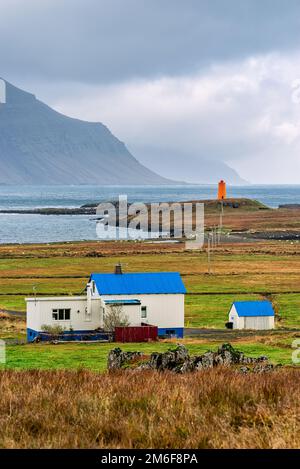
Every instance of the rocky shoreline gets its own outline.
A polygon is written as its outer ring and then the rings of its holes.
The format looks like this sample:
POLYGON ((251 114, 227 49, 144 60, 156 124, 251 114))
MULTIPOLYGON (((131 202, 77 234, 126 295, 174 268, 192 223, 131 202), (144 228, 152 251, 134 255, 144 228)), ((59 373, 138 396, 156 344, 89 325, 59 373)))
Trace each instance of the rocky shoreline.
POLYGON ((290 231, 286 230, 288 231, 266 231, 260 232, 242 233, 241 235, 245 238, 249 238, 259 240, 273 240, 292 241, 296 240, 294 241, 300 240, 300 231, 290 231))
POLYGON ((0 214, 23 214, 46 215, 96 215, 96 207, 83 206, 76 208, 49 208, 23 209, 5 209, 0 210, 0 214))
MULTIPOLYGON (((227 219, 227 224, 229 225, 230 237, 226 236, 222 242, 226 243, 243 241, 245 242, 265 240, 270 241, 300 241, 300 232, 296 215, 299 211, 299 204, 290 204, 282 205, 277 209, 271 209, 254 200, 246 199, 229 199, 223 204, 227 219), (256 219, 251 223, 247 223, 247 216, 253 221, 253 214, 265 212, 264 218, 259 217, 259 225, 256 219), (244 226, 235 228, 236 220, 239 220, 236 216, 237 212, 241 215, 239 224, 244 226), (261 230, 264 219, 266 219, 266 229, 261 230), (271 218, 273 226, 268 227, 271 218), (292 227, 290 220, 294 220, 292 227)), ((118 212, 119 201, 115 200, 106 201, 90 202, 78 207, 69 208, 67 207, 49 207, 18 209, 1 209, 0 214, 38 215, 69 216, 92 216, 94 221, 101 220, 99 215, 97 219, 97 207, 99 203, 104 202, 113 204, 117 210, 116 224, 119 225, 118 212)), ((190 201, 190 203, 203 202, 205 205, 205 211, 209 226, 209 219, 214 225, 217 221, 213 217, 219 217, 219 202, 215 200, 201 200, 197 201, 190 201)), ((172 226, 170 233, 172 238, 173 230, 172 226)), ((152 226, 148 223, 148 230, 152 226)), ((129 216, 128 223, 132 220, 129 216)))

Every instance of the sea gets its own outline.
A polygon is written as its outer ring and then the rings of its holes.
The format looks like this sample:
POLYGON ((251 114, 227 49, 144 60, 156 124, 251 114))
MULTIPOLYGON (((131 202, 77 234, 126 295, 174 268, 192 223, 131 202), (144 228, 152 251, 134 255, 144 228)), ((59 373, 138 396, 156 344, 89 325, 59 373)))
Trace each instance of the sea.
MULTIPOLYGON (((142 202, 146 203, 155 202, 184 201, 216 198, 217 185, 136 186, 105 186, 85 185, 77 186, 73 185, 59 186, 28 186, 0 185, 0 210, 9 209, 27 209, 51 207, 61 207, 76 208, 89 203, 97 203, 117 200, 120 195, 127 195, 128 202, 142 202)), ((67 241, 98 240, 95 217, 88 215, 49 215, 27 214, 0 214, 0 244, 19 243, 46 243, 67 241)), ((227 196, 235 198, 243 197, 257 200, 270 207, 275 208, 282 204, 300 204, 300 185, 249 185, 245 186, 227 186, 227 196)))

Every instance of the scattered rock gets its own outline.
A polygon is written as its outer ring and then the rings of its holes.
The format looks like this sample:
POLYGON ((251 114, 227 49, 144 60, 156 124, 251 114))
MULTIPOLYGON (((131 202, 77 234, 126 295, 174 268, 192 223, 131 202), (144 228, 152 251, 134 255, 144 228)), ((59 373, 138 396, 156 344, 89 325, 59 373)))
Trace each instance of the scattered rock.
POLYGON ((239 371, 244 374, 246 374, 250 372, 250 368, 246 366, 241 366, 243 367, 240 367, 239 371))
POLYGON ((129 365, 133 363, 137 358, 140 358, 144 355, 140 352, 125 352, 123 351, 119 348, 115 348, 109 352, 108 359, 108 369, 111 370, 117 370, 129 365))
POLYGON ((106 256, 102 253, 97 251, 90 251, 86 253, 85 256, 86 257, 94 257, 98 258, 99 257, 104 257, 106 256))
POLYGON ((269 363, 267 364, 258 364, 254 366, 253 371, 255 373, 266 373, 274 370, 274 365, 269 363))

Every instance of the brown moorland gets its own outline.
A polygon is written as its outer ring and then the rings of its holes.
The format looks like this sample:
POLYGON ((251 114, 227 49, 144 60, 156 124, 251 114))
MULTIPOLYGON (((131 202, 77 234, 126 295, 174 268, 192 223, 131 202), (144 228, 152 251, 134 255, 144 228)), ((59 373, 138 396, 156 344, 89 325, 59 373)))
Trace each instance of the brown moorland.
POLYGON ((0 372, 0 447, 5 448, 297 448, 299 444, 300 416, 300 372, 294 369, 285 369, 267 374, 257 374, 243 375, 235 370, 218 368, 192 374, 180 375, 170 373, 144 372, 123 372, 119 374, 99 374, 86 371, 15 371, 9 370, 0 372))

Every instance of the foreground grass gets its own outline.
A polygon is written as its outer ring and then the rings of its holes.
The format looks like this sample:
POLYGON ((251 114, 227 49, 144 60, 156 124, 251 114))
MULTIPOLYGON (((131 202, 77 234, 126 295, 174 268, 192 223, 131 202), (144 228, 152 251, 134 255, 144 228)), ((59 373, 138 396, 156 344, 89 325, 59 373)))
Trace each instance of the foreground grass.
POLYGON ((243 375, 231 369, 220 368, 186 375, 177 375, 170 373, 144 372, 123 372, 114 375, 93 373, 86 371, 0 371, 0 448, 298 448, 300 424, 298 416, 300 404, 300 373, 296 370, 287 369, 265 375, 243 375))

